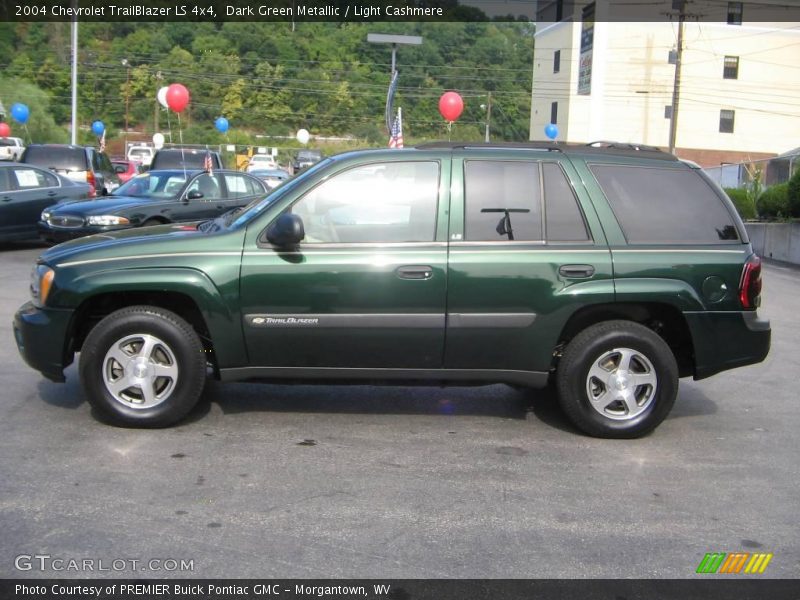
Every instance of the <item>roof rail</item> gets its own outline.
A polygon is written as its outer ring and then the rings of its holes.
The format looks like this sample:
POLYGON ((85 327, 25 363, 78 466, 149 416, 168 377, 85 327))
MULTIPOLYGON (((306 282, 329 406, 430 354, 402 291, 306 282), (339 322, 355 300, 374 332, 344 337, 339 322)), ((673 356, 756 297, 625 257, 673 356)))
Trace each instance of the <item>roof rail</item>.
POLYGON ((600 141, 595 141, 584 144, 588 147, 599 148, 605 148, 653 152, 664 153, 661 149, 655 146, 632 143, 624 143, 612 141, 598 140, 600 141))
POLYGON ((559 145, 551 142, 458 142, 439 141, 435 142, 428 142, 414 146, 417 149, 438 149, 442 148, 457 149, 479 148, 486 149, 496 148, 501 149, 523 149, 553 151, 562 152, 563 148, 559 145))

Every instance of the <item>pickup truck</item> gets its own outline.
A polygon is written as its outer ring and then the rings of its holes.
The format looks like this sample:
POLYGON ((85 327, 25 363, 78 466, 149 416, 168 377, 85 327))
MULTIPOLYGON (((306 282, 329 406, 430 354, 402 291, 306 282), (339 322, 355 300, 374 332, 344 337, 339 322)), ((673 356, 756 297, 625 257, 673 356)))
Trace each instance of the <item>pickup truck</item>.
POLYGON ((19 161, 25 148, 23 140, 17 137, 2 137, 0 140, 0 160, 9 161, 19 161))

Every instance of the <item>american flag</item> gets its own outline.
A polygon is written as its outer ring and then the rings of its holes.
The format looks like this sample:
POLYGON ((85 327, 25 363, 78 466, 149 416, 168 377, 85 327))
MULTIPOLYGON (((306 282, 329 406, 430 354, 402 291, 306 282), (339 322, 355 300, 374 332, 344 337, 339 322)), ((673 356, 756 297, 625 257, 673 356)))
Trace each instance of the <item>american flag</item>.
POLYGON ((204 169, 210 174, 208 175, 213 175, 213 162, 212 157, 209 150, 207 151, 204 159, 204 169))
POLYGON ((398 108, 398 112, 395 118, 391 128, 389 143, 389 148, 404 148, 404 143, 402 127, 402 117, 401 108, 398 108))

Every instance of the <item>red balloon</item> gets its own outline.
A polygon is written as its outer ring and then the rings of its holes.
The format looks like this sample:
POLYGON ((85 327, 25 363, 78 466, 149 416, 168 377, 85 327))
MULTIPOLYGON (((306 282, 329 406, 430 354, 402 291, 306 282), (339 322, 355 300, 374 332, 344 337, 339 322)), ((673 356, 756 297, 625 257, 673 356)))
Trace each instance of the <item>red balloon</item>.
POLYGON ((189 103, 190 101, 190 95, 188 89, 181 84, 174 83, 170 85, 167 90, 166 97, 166 103, 170 109, 177 113, 183 112, 189 103))
POLYGON ((439 104, 439 112, 446 120, 452 122, 457 120, 463 111, 464 106, 462 97, 456 92, 449 91, 445 93, 440 97, 439 104))
POLYGON ((0 137, 6 137, 10 136, 11 132, 11 130, 8 124, 4 122, 0 122, 0 137))

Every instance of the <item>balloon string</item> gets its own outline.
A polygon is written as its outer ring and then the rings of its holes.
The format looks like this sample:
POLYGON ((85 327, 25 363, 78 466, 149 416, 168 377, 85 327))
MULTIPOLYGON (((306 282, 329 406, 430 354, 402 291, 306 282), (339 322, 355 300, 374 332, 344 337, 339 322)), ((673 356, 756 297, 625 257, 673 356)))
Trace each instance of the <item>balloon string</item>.
POLYGON ((186 164, 185 160, 183 143, 182 132, 182 127, 180 113, 177 113, 179 128, 179 137, 181 148, 181 161, 183 165, 184 176, 185 180, 187 178, 186 169, 186 164))
POLYGON ((166 109, 168 121, 168 125, 169 143, 172 144, 172 137, 171 126, 170 111, 168 108, 166 109))
POLYGON ((448 121, 447 125, 448 135, 448 141, 451 141, 451 130, 452 132, 453 121, 448 121))
POLYGON ((28 127, 27 122, 23 124, 28 140, 29 145, 30 144, 32 143, 32 139, 30 135, 28 127))

